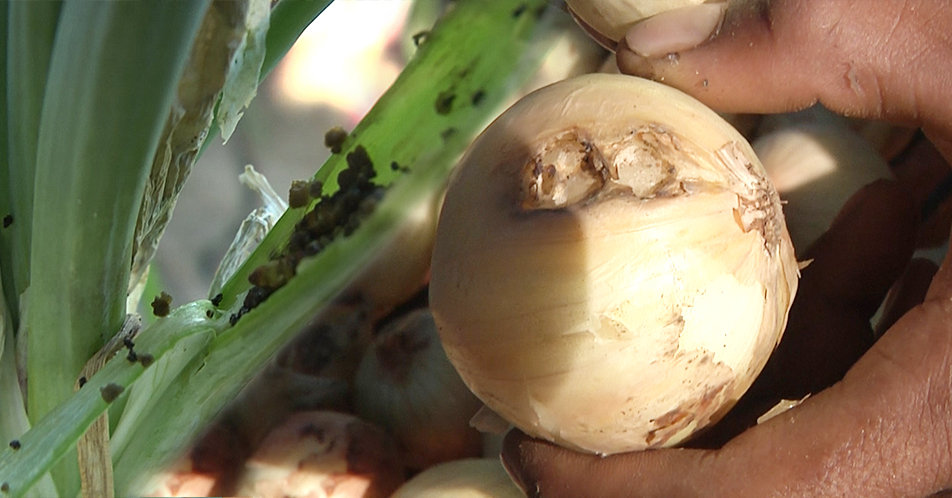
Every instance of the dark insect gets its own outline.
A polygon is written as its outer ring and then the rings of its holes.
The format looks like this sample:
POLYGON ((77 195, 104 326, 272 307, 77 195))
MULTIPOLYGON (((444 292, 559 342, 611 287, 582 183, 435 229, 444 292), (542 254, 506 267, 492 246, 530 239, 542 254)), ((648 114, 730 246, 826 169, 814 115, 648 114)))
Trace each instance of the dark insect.
POLYGON ((138 361, 145 369, 153 363, 154 359, 153 355, 146 353, 138 354, 138 361))
POLYGON ((113 402, 124 391, 124 387, 114 383, 110 383, 100 388, 100 392, 103 400, 109 403, 113 402))
POLYGON ((218 307, 222 301, 223 299, 223 293, 219 293, 213 297, 210 301, 213 306, 218 307))
POLYGON ((172 301, 172 297, 167 293, 163 291, 155 298, 151 304, 153 310, 153 314, 157 317, 163 317, 169 314, 172 301))
POLYGON ((15 439, 10 441, 9 445, 13 450, 17 450, 21 448, 21 444, 19 440, 15 439))
POLYGON ((308 192, 311 198, 317 199, 321 196, 323 188, 323 183, 318 180, 311 180, 308 185, 308 192))
POLYGON ((269 290, 275 290, 283 286, 295 273, 295 268, 284 259, 280 259, 276 261, 269 261, 254 269, 248 278, 249 282, 256 286, 269 290))
POLYGON ((133 363, 137 362, 138 360, 138 356, 136 352, 130 349, 127 356, 127 360, 133 363))
POLYGON ((288 196, 288 204, 290 208, 294 209, 306 206, 310 202, 309 182, 305 180, 294 180, 291 184, 288 196))
POLYGON ((214 312, 210 309, 208 310, 206 310, 206 317, 210 319, 212 319, 214 316, 214 312))
POLYGON ((329 148, 333 154, 340 153, 344 143, 348 137, 348 133, 340 126, 336 126, 329 129, 325 134, 324 140, 325 146, 329 148))
POLYGON ((354 150, 347 155, 346 161, 349 167, 338 174, 338 182, 341 188, 344 189, 357 183, 368 180, 374 176, 373 163, 365 147, 359 144, 354 150), (346 172, 353 176, 353 181, 346 184, 339 177, 346 172))
POLYGON ((78 384, 81 389, 87 382, 87 378, 85 376, 81 376, 78 380, 78 384))
POLYGON ((124 347, 125 347, 129 349, 133 349, 135 345, 133 341, 130 338, 126 337, 122 340, 124 347))
POLYGON ((12 215, 10 214, 9 214, 3 217, 3 228, 7 228, 8 227, 12 224, 14 220, 12 215))

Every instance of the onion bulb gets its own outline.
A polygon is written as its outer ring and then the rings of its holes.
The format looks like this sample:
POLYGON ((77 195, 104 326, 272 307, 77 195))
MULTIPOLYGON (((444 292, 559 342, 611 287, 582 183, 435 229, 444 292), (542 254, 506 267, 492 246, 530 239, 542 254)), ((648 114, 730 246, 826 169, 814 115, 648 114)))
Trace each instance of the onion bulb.
POLYGON ((801 253, 812 245, 829 227, 848 199, 861 188, 879 179, 889 179, 893 177, 887 162, 871 144, 855 132, 839 122, 800 122, 782 127, 759 137, 754 141, 753 146, 772 183, 786 202, 784 210, 788 228, 795 248, 801 253))
POLYGON ((721 417, 751 384, 781 337, 797 284, 798 268, 782 215, 780 201, 747 141, 721 118, 688 95, 660 84, 629 76, 593 74, 557 83, 528 95, 500 116, 472 143, 448 189, 438 227, 431 272, 430 304, 446 353, 470 389, 490 408, 524 432, 573 449, 603 454, 675 445, 721 417))
POLYGON ((513 483, 498 457, 492 458, 459 460, 445 463, 432 467, 414 477, 398 489, 392 498, 522 498, 526 495, 513 483))
POLYGON ((570 11, 583 27, 595 39, 610 48, 614 48, 618 41, 624 37, 627 31, 631 26, 644 19, 669 10, 701 4, 706 0, 565 0, 570 11))
POLYGON ((418 309, 399 318, 383 329, 361 362, 354 380, 354 408, 358 416, 387 430, 395 439, 409 469, 422 469, 441 462, 479 455, 482 447, 480 433, 469 425, 470 418, 479 410, 481 403, 467 388, 444 353, 432 316, 427 309, 418 309))
POLYGON ((402 484, 404 470, 397 457, 393 442, 382 430, 351 415, 327 411, 309 411, 294 414, 283 424, 269 434, 246 464, 237 492, 238 496, 290 498, 301 497, 352 498, 385 498, 402 484))

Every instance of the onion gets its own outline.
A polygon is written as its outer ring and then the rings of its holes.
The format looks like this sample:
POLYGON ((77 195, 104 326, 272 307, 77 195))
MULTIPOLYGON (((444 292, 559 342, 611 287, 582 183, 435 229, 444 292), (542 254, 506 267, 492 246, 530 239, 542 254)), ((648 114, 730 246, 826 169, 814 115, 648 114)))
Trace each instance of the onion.
POLYGON ((445 350, 467 385, 486 405, 526 433, 575 449, 603 454, 674 445, 720 418, 751 384, 780 339, 797 285, 798 268, 776 193, 746 140, 720 117, 689 96, 668 87, 634 77, 598 74, 571 79, 539 90, 517 103, 486 129, 466 153, 446 194, 433 255, 430 302, 445 350))
POLYGON ((243 496, 292 498, 297 497, 361 498, 388 497, 403 481, 403 466, 399 463, 393 443, 382 430, 355 417, 340 413, 324 411, 313 411, 294 414, 281 426, 271 433, 248 461, 237 494, 243 496))
POLYGON ((427 309, 418 309, 401 317, 381 331, 374 344, 362 360, 354 381, 354 408, 359 417, 379 425, 393 435, 409 468, 422 469, 441 462, 479 455, 481 448, 481 435, 469 425, 469 421, 482 404, 466 387, 444 353, 431 315, 427 309))
POLYGON ((869 142, 841 123, 830 121, 789 123, 754 140, 753 148, 762 161, 768 176, 786 202, 784 210, 792 242, 799 253, 806 250, 827 230, 847 200, 861 188, 879 179, 893 178, 887 162, 869 142))
POLYGON ((609 48, 614 49, 615 44, 624 37, 627 31, 631 26, 644 19, 666 11, 702 4, 706 0, 565 0, 570 11, 591 36, 609 48))
POLYGON ((525 496, 511 480, 498 458, 458 460, 435 466, 419 474, 399 488, 392 498, 521 498, 525 496))

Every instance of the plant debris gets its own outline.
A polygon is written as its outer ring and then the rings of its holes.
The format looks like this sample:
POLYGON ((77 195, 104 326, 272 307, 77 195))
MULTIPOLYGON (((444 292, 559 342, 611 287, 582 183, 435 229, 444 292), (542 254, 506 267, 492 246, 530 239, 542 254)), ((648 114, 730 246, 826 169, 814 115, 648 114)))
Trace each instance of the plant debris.
POLYGON ((415 47, 419 47, 426 39, 429 34, 429 31, 420 31, 416 33, 411 37, 415 47))
POLYGON ((110 383, 100 388, 100 392, 103 400, 109 403, 113 402, 124 391, 124 387, 114 383, 110 383))

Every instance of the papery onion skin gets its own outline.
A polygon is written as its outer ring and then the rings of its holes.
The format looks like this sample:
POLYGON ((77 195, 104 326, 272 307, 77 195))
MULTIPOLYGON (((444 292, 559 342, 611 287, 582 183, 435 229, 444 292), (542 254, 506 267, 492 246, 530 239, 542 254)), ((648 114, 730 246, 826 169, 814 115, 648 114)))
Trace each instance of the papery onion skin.
POLYGON ((780 339, 797 285, 798 270, 776 192, 765 179, 763 169, 744 138, 713 112, 682 92, 649 81, 621 75, 589 75, 546 87, 517 103, 485 130, 463 158, 444 202, 433 258, 430 303, 446 352, 468 386, 485 404, 528 434, 577 450, 605 454, 675 445, 721 417, 751 384, 780 339), (552 163, 572 165, 575 158, 586 166, 549 167, 552 163))

